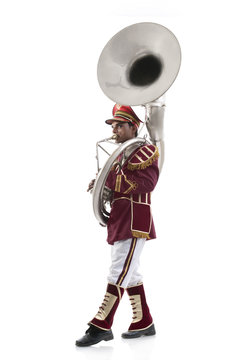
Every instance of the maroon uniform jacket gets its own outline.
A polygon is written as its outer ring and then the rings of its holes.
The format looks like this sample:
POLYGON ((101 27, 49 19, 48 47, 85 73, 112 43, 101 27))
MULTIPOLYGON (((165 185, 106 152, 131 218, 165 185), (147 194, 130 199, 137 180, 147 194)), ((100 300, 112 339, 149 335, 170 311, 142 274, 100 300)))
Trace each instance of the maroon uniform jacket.
POLYGON ((113 195, 111 207, 110 217, 107 224, 108 230, 108 243, 112 245, 115 241, 124 240, 134 237, 152 239, 156 238, 155 230, 151 212, 151 193, 154 189, 158 180, 159 174, 158 161, 157 159, 159 155, 157 147, 153 145, 145 145, 140 147, 132 153, 121 169, 119 166, 112 169, 110 172, 106 182, 106 186, 113 190, 113 195))

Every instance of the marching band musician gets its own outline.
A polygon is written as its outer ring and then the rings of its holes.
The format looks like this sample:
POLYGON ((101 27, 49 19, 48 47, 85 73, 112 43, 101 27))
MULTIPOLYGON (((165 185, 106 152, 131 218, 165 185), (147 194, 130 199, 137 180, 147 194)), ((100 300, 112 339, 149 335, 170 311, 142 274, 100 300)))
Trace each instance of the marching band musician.
MULTIPOLYGON (((111 245, 111 264, 106 292, 103 302, 94 318, 88 323, 89 327, 84 336, 76 341, 76 346, 82 347, 96 344, 103 340, 107 341, 113 339, 113 334, 111 329, 115 312, 126 289, 133 309, 133 318, 127 332, 123 333, 122 337, 128 339, 155 334, 155 327, 147 304, 142 280, 142 276, 139 272, 139 259, 143 248, 146 241, 157 238, 151 212, 151 194, 157 183, 159 175, 158 160, 159 154, 156 145, 146 144, 140 146, 130 154, 127 154, 127 150, 120 156, 110 172, 105 185, 111 193, 111 211, 107 226, 108 232, 107 242, 111 245)), ((117 143, 122 143, 136 136, 141 121, 130 106, 116 104, 113 109, 113 118, 105 121, 111 126, 117 143)), ((93 188, 94 180, 89 185, 88 191, 93 188)))

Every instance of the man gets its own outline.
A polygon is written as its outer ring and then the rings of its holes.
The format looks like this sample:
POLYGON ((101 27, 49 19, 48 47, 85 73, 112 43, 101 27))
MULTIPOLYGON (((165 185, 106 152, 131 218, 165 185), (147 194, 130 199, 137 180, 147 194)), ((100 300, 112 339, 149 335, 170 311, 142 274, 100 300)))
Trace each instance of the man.
MULTIPOLYGON (((155 187, 159 176, 157 147, 153 145, 145 145, 140 147, 131 154, 124 153, 117 161, 110 173, 105 184, 112 192, 110 217, 107 224, 108 234, 107 241, 112 247, 111 252, 112 262, 108 278, 108 283, 105 298, 96 315, 89 323, 89 328, 81 339, 76 341, 76 346, 90 346, 103 340, 107 341, 113 339, 113 334, 111 328, 114 316, 125 289, 129 296, 133 310, 133 319, 127 332, 122 334, 123 338, 133 338, 154 335, 155 330, 152 318, 147 304, 141 275, 139 271, 139 258, 146 240, 155 239, 156 235, 151 213, 151 193, 155 187)), ((113 109, 113 118, 105 121, 112 126, 117 143, 122 143, 135 137, 141 121, 130 106, 124 106, 116 104, 113 109)), ((89 184, 88 191, 93 187, 94 181, 89 184)))

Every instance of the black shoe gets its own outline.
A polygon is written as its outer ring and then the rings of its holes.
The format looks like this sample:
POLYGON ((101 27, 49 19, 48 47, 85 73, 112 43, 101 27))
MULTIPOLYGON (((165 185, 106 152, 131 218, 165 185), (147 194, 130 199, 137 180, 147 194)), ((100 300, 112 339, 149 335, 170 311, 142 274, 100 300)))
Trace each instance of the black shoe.
POLYGON ((113 334, 111 329, 109 330, 103 330, 96 327, 92 325, 91 324, 89 328, 86 332, 84 336, 80 339, 76 341, 75 345, 79 347, 90 346, 98 343, 103 340, 106 341, 112 340, 113 338, 113 334))
POLYGON ((122 334, 122 337, 125 338, 129 339, 133 338, 137 338, 143 336, 148 336, 155 335, 156 333, 155 328, 153 323, 149 328, 143 330, 129 331, 122 334))

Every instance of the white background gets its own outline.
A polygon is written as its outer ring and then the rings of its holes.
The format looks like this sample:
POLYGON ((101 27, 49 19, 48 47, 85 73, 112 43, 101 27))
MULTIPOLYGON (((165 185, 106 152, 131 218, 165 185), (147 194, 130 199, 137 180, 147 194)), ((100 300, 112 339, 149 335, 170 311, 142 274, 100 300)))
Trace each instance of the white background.
POLYGON ((237 1, 126 1, 116 2, 104 0, 98 2, 64 1, 9 1, 0 2, 0 97, 1 103, 0 156, 1 188, 0 309, 1 343, 0 350, 2 359, 123 359, 187 359, 239 359, 240 314, 239 265, 240 234, 239 227, 240 182, 239 167, 239 99, 240 69, 239 38, 240 28, 237 1), (166 154, 164 167, 158 185, 153 194, 153 211, 158 239, 147 243, 142 256, 142 269, 147 297, 157 331, 157 337, 132 341, 121 340, 121 332, 126 331, 131 320, 131 310, 126 294, 115 317, 113 329, 115 337, 114 341, 86 349, 76 349, 74 343, 83 334, 102 301, 106 286, 106 277, 110 263, 110 247, 106 242, 106 229, 99 226, 93 215, 91 197, 85 190, 96 172, 95 145, 97 140, 111 135, 111 130, 103 121, 111 115, 113 104, 101 91, 97 83, 96 66, 101 50, 113 35, 126 26, 141 21, 157 22, 167 27, 177 36, 182 48, 182 65, 178 78, 167 94, 167 107, 165 117, 165 134, 166 154))

